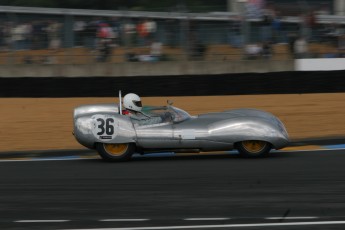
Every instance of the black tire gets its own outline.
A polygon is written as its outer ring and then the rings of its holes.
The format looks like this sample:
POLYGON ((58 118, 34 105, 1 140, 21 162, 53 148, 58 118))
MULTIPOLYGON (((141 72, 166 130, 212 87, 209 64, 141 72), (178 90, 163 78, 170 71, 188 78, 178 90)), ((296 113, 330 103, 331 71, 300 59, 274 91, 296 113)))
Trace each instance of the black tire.
POLYGON ((271 151, 272 146, 269 142, 254 140, 249 140, 245 141, 239 142, 236 144, 236 148, 239 152, 242 157, 251 158, 265 157, 269 155, 270 149, 271 151))
POLYGON ((101 143, 97 143, 96 148, 99 154, 103 160, 110 162, 121 162, 130 160, 135 150, 135 146, 133 143, 113 144, 101 143))

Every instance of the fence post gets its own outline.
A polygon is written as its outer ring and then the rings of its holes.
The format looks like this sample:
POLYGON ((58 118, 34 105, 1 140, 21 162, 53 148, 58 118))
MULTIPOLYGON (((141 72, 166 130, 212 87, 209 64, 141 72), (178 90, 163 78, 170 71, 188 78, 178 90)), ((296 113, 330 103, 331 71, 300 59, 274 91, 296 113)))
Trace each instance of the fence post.
POLYGON ((65 56, 64 60, 64 64, 67 63, 71 63, 69 62, 73 60, 72 54, 73 55, 70 48, 74 47, 74 32, 73 34, 74 19, 73 15, 67 14, 65 14, 64 19, 63 36, 64 34, 64 46, 63 46, 65 49, 64 56, 65 56))

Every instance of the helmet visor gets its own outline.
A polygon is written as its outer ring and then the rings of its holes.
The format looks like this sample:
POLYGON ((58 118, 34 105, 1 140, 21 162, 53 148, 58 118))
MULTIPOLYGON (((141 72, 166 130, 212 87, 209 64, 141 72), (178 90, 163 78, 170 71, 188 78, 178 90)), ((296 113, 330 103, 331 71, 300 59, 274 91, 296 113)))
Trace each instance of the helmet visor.
POLYGON ((142 107, 142 105, 141 101, 134 101, 133 99, 133 104, 138 107, 142 107))

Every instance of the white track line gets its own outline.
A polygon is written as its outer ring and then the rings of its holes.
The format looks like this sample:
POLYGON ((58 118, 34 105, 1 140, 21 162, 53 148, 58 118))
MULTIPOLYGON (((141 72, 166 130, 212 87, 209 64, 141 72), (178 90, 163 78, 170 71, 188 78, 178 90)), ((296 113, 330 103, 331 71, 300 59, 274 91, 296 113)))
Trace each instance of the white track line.
POLYGON ((288 220, 295 220, 310 219, 317 219, 320 217, 310 216, 304 216, 306 217, 300 216, 302 217, 268 217, 264 219, 271 220, 283 220, 281 219, 288 220))
POLYGON ((26 159, 20 159, 0 160, 0 163, 13 162, 31 162, 48 161, 73 161, 86 160, 97 159, 95 158, 73 158, 59 159, 55 158, 49 159, 45 158, 39 159, 41 158, 30 158, 26 159))
POLYGON ((144 221, 148 221, 151 219, 102 219, 98 221, 105 222, 137 222, 144 221))
POLYGON ((143 227, 136 227, 114 228, 104 228, 84 229, 72 229, 75 230, 155 230, 176 229, 194 229, 215 228, 229 228, 250 227, 266 227, 287 226, 299 226, 326 225, 341 225, 345 224, 345 221, 319 221, 315 222, 301 222, 279 223, 264 223, 242 224, 237 224, 215 225, 210 225, 180 226, 165 226, 143 227))
POLYGON ((216 221, 225 220, 229 220, 232 218, 228 218, 221 217, 217 218, 186 218, 182 220, 191 221, 216 221))
POLYGON ((18 220, 13 222, 20 223, 59 223, 64 222, 68 222, 71 220, 18 220))

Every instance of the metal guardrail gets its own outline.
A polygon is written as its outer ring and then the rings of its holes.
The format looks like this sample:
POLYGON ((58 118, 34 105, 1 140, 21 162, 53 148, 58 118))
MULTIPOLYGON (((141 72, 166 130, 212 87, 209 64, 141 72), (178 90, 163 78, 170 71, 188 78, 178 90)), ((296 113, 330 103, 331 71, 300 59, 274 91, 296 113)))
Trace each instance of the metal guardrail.
MULTIPOLYGON (((230 12, 220 12, 198 13, 169 12, 159 12, 137 11, 126 11, 104 10, 75 9, 55 8, 27 7, 7 6, 0 6, 0 13, 15 13, 36 14, 59 15, 84 16, 94 16, 113 17, 136 18, 168 19, 175 19, 184 20, 182 19, 196 20, 223 21, 236 20, 235 17, 240 15, 238 13, 230 12)), ((317 15, 317 22, 326 24, 330 23, 345 24, 345 16, 331 15, 317 15)), ((301 19, 298 17, 291 16, 287 16, 282 18, 282 22, 295 23, 299 23, 301 19)), ((248 19, 248 21, 261 21, 258 19, 248 19)))

